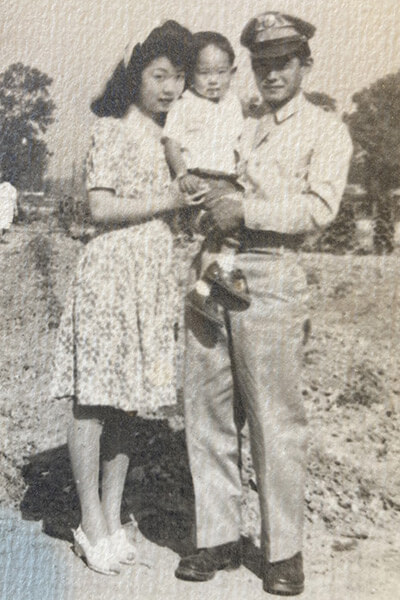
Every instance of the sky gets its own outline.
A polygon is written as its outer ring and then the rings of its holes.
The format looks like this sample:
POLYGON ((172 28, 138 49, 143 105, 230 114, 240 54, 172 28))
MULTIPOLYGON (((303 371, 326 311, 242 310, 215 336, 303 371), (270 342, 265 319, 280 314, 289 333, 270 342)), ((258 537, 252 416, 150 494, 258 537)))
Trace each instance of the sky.
POLYGON ((90 102, 102 89, 113 68, 123 56, 124 48, 131 40, 140 41, 156 26, 168 18, 173 18, 193 31, 208 30, 220 31, 229 38, 236 52, 238 69, 235 85, 240 96, 251 96, 256 90, 249 65, 247 50, 241 47, 239 41, 241 30, 251 17, 265 10, 277 10, 298 16, 313 23, 318 29, 310 43, 315 65, 304 85, 305 89, 325 92, 336 97, 340 110, 352 110, 351 96, 380 77, 400 70, 400 2, 396 0, 0 0, 0 35, 1 41, 0 72, 4 71, 11 63, 20 62, 37 68, 52 77, 51 95, 57 106, 56 121, 46 133, 46 140, 53 155, 50 162, 49 175, 54 176, 70 176, 73 163, 80 167, 88 144, 90 129, 94 118, 89 109, 90 102))

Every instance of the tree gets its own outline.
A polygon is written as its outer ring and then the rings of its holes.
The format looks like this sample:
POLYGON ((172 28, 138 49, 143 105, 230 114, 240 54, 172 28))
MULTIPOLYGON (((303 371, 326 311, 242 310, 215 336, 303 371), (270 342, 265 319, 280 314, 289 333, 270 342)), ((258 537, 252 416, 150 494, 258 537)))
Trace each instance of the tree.
POLYGON ((353 101, 356 105, 356 110, 346 117, 353 140, 361 146, 365 152, 366 178, 365 184, 369 196, 374 203, 375 210, 374 241, 375 250, 379 253, 384 253, 393 251, 394 229, 394 210, 393 201, 390 191, 400 186, 400 72, 388 75, 372 84, 369 88, 365 88, 353 96, 353 101))
POLYGON ((54 120, 53 114, 56 107, 50 96, 48 89, 52 83, 52 79, 35 68, 16 63, 8 67, 6 71, 0 74, 0 168, 3 179, 20 188, 41 190, 50 154, 43 136, 54 120))

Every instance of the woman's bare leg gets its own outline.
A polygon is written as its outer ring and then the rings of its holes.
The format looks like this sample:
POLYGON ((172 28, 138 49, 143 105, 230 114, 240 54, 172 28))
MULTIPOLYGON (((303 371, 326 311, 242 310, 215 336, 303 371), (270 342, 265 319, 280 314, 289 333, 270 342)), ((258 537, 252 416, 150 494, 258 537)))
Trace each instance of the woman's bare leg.
POLYGON ((80 407, 74 406, 73 418, 68 431, 68 444, 74 478, 80 502, 81 512, 81 526, 89 541, 93 545, 108 534, 107 524, 103 513, 99 495, 99 472, 100 450, 100 438, 103 426, 99 413, 94 407, 80 407))
POLYGON ((126 425, 129 418, 121 411, 110 411, 110 415, 105 425, 104 432, 103 447, 102 498, 101 502, 103 511, 109 534, 113 533, 121 527, 121 508, 124 486, 129 464, 129 448, 128 431, 126 425))
POLYGON ((113 459, 103 461, 103 468, 102 491, 102 508, 107 527, 108 533, 112 534, 121 527, 121 506, 124 486, 129 463, 129 457, 124 454, 117 454, 113 459))

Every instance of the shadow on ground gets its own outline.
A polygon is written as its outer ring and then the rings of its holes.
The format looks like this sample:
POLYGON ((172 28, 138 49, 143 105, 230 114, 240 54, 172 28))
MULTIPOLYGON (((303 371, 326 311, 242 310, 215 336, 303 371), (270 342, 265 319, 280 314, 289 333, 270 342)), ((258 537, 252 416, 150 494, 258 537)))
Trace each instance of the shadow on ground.
MULTIPOLYGON (((187 457, 184 435, 182 429, 177 431, 171 428, 167 419, 151 420, 136 418, 131 421, 131 429, 129 433, 131 461, 125 488, 122 509, 123 524, 133 517, 143 535, 151 541, 159 545, 168 547, 181 556, 193 550, 194 513, 193 491, 187 457)), ((22 473, 27 489, 20 506, 22 517, 27 520, 43 521, 43 530, 47 535, 61 539, 72 541, 71 529, 78 526, 80 519, 79 505, 72 474, 67 447, 65 445, 60 447, 34 455, 24 467, 22 473)))

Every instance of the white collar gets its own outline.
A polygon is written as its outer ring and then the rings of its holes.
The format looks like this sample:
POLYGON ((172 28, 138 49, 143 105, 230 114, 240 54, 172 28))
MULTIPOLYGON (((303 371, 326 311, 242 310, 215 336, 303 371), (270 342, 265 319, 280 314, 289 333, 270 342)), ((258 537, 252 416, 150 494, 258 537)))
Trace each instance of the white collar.
POLYGON ((274 114, 275 122, 279 124, 291 117, 302 109, 306 101, 302 91, 296 95, 292 99, 277 110, 272 114, 274 114))
POLYGON ((271 131, 272 118, 278 126, 279 125, 303 109, 307 102, 302 92, 301 92, 275 112, 271 109, 273 108, 268 106, 266 114, 257 121, 254 143, 254 147, 256 147, 264 141, 271 131))
POLYGON ((136 104, 132 104, 129 108, 125 116, 120 120, 124 127, 128 125, 131 129, 132 127, 140 129, 141 132, 146 132, 146 134, 155 137, 161 137, 162 133, 162 127, 155 122, 151 117, 151 116, 142 111, 136 104))

